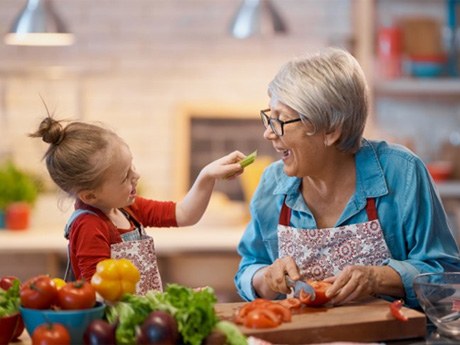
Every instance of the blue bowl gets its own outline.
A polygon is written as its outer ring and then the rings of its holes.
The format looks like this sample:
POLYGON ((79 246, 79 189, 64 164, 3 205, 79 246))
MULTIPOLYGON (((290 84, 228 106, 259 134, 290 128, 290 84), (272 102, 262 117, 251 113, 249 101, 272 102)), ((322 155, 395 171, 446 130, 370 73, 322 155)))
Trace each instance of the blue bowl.
POLYGON ((71 338, 71 344, 83 344, 83 335, 91 322, 96 319, 102 319, 104 315, 106 305, 98 301, 93 308, 77 310, 53 310, 49 309, 45 310, 31 309, 20 307, 20 312, 22 316, 26 329, 31 337, 36 327, 45 323, 60 323, 68 330, 71 338))
POLYGON ((430 61, 411 61, 411 74, 416 77, 429 78, 439 77, 443 72, 444 68, 444 64, 440 62, 430 61))

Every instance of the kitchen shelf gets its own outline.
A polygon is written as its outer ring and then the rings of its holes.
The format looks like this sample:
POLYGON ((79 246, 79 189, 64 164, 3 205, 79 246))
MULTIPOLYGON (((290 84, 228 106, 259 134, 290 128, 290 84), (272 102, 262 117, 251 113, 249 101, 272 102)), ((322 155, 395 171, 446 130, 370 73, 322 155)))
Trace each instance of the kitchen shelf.
POLYGON ((381 95, 403 96, 418 95, 453 96, 460 96, 460 78, 402 78, 400 79, 381 81, 376 82, 375 87, 375 92, 381 95))

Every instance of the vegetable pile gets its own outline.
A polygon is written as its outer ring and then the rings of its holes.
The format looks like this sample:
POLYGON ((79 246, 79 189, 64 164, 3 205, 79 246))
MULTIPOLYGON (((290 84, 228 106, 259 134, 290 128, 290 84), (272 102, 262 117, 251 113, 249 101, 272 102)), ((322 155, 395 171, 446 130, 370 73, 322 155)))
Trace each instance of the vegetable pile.
POLYGON ((110 324, 116 324, 116 341, 118 345, 141 343, 151 335, 166 339, 165 343, 177 343, 177 337, 182 344, 200 345, 207 336, 217 329, 226 334, 228 344, 234 345, 247 344, 246 339, 234 324, 224 321, 219 321, 214 310, 214 305, 217 299, 212 288, 207 287, 199 290, 189 288, 176 284, 169 284, 164 292, 150 291, 144 296, 125 294, 121 300, 107 309, 107 319, 110 324), (170 314, 170 318, 164 314, 170 314))

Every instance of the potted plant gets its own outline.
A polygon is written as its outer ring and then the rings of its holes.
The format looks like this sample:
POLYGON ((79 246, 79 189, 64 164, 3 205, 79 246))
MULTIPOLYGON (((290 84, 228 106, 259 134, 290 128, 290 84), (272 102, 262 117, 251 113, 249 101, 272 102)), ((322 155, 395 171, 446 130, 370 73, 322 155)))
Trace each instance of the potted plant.
POLYGON ((33 206, 38 196, 39 190, 37 180, 30 174, 20 169, 10 161, 8 161, 0 165, 0 227, 17 230, 26 229, 29 225, 31 207, 33 206))

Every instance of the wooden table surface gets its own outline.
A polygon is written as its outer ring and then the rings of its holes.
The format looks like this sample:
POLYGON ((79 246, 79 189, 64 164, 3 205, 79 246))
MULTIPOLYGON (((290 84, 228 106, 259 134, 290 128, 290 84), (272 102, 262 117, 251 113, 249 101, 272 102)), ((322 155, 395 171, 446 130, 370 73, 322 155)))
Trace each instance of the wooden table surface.
MULTIPOLYGON (((362 343, 383 342, 390 344, 412 344, 408 339, 423 339, 426 335, 426 319, 424 314, 415 310, 402 307, 402 311, 409 318, 407 322, 398 321, 389 313, 389 302, 378 299, 370 299, 365 301, 334 307, 303 308, 301 312, 293 315, 292 321, 271 329, 251 329, 241 326, 241 330, 244 334, 268 341, 274 344, 313 344, 335 342, 358 342, 362 343)), ((215 307, 218 315, 221 319, 231 320, 236 310, 245 303, 217 303, 215 307)), ((28 334, 25 330, 19 341, 11 344, 19 345, 31 345, 31 340, 28 334)))
MULTIPOLYGON (((424 313, 403 307, 402 311, 408 318, 407 322, 398 321, 390 313, 389 302, 379 299, 370 299, 365 301, 335 307, 303 308, 299 314, 293 315, 292 321, 270 329, 251 329, 241 326, 241 330, 244 334, 263 339, 275 344, 303 344, 322 343, 338 341, 375 342, 406 339, 423 338, 426 334, 426 318, 424 313)), ((221 319, 231 320, 235 312, 244 303, 225 303, 216 305, 217 313, 221 319)))

